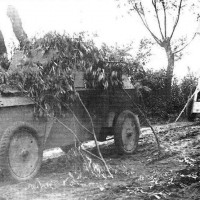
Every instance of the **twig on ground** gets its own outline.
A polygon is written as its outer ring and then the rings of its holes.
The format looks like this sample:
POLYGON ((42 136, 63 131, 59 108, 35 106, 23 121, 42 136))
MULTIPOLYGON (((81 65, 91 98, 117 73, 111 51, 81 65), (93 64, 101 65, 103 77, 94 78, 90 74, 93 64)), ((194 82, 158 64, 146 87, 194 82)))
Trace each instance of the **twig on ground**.
POLYGON ((188 100, 184 107, 178 116, 175 121, 175 124, 177 122, 184 111, 188 105, 189 101, 193 98, 194 94, 194 92, 189 99, 188 97, 188 100))
POLYGON ((98 144, 96 135, 95 133, 93 121, 91 116, 88 110, 82 100, 78 92, 77 95, 79 99, 79 100, 87 113, 90 119, 92 127, 92 131, 94 136, 95 143, 97 148, 98 153, 104 164, 106 168, 108 173, 109 173, 110 177, 113 178, 113 176, 110 171, 102 155, 98 144))
MULTIPOLYGON (((106 169, 112 179, 113 177, 113 176, 110 171, 102 155, 98 144, 96 135, 95 133, 93 121, 91 116, 88 110, 80 97, 79 93, 77 91, 76 93, 78 98, 83 107, 87 113, 90 119, 92 127, 92 132, 90 131, 83 125, 82 124, 75 114, 72 110, 68 105, 64 103, 64 106, 68 107, 68 108, 73 115, 74 117, 81 127, 83 127, 83 128, 94 136, 94 139, 97 149, 99 155, 106 168, 106 169)), ((58 98, 57 100, 59 100, 58 98)))

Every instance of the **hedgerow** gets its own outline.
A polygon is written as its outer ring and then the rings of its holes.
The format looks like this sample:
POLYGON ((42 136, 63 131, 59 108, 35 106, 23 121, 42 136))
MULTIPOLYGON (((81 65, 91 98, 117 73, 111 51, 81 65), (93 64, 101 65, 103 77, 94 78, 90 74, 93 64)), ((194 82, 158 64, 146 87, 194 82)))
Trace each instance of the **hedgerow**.
POLYGON ((191 96, 195 89, 197 84, 197 78, 192 74, 187 74, 183 79, 179 80, 175 77, 173 78, 171 96, 170 103, 171 103, 169 108, 165 107, 167 106, 167 99, 165 94, 165 90, 166 70, 162 69, 155 71, 151 70, 153 69, 149 69, 147 70, 146 70, 143 78, 141 81, 142 84, 150 88, 151 90, 152 91, 148 92, 143 91, 142 94, 143 101, 146 109, 147 114, 150 116, 155 116, 163 118, 167 118, 171 114, 178 114, 182 110, 186 103, 189 97, 191 96))

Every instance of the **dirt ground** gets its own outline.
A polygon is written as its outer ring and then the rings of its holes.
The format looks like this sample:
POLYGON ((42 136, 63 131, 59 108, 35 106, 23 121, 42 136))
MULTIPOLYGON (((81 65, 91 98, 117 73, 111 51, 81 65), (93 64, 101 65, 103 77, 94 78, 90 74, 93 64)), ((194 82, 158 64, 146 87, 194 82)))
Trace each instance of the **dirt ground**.
MULTIPOLYGON (((11 181, 5 180, 0 181, 0 200, 8 200, 12 199, 23 200, 58 200, 75 199, 79 200, 90 199, 95 200, 101 199, 105 200, 120 199, 148 200, 159 199, 170 199, 177 200, 188 199, 200 199, 200 176, 199 172, 200 154, 200 123, 194 123, 182 122, 180 123, 158 126, 155 127, 158 134, 161 145, 161 155, 158 154, 157 146, 154 136, 149 128, 142 128, 142 134, 140 137, 138 151, 133 155, 129 156, 125 155, 119 156, 116 152, 113 140, 109 140, 108 142, 100 143, 100 149, 114 177, 110 178, 106 172, 103 164, 94 157, 86 157, 88 165, 83 167, 82 156, 72 149, 68 154, 63 153, 59 148, 52 150, 44 151, 44 157, 41 169, 37 177, 27 182, 15 183, 11 181)), ((96 149, 91 147, 91 143, 83 145, 91 150, 94 154, 96 149)))

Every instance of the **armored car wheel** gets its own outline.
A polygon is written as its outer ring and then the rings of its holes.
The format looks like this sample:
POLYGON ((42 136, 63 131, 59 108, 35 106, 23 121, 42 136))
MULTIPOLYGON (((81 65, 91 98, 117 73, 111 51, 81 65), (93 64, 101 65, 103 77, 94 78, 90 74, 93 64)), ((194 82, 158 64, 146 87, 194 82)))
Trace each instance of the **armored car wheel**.
POLYGON ((1 166, 4 170, 10 177, 18 181, 25 181, 35 176, 40 168, 42 161, 42 154, 43 154, 40 142, 36 131, 31 127, 22 123, 16 125, 11 128, 7 129, 2 137, 0 144, 0 162, 1 166))
POLYGON ((140 126, 138 117, 128 110, 124 110, 126 111, 121 112, 117 118, 114 128, 115 134, 114 132, 114 137, 115 145, 117 149, 119 154, 133 154, 136 150, 137 149, 140 132, 140 126))

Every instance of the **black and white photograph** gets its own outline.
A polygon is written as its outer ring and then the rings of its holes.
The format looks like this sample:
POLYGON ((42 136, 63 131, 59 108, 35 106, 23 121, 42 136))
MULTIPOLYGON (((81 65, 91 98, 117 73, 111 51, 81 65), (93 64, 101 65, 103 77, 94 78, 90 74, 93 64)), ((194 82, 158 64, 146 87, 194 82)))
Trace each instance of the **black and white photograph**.
POLYGON ((200 33, 200 0, 0 0, 0 200, 200 200, 200 33))

